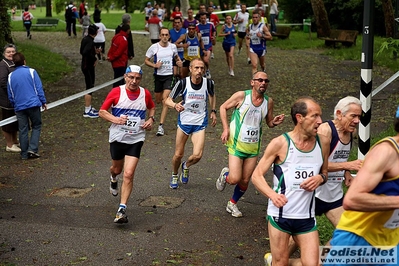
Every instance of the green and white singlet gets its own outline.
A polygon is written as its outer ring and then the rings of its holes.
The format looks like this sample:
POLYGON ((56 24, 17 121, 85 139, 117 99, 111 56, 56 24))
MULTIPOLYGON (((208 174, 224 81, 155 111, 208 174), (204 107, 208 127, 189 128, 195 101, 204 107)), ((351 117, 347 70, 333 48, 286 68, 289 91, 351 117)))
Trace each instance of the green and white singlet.
POLYGON ((245 96, 244 101, 239 107, 234 110, 230 124, 230 133, 229 138, 226 144, 227 145, 229 154, 243 153, 252 156, 257 156, 260 151, 260 143, 262 132, 262 120, 267 116, 268 110, 268 96, 264 94, 264 100, 260 106, 255 106, 252 102, 252 90, 244 90, 245 96))

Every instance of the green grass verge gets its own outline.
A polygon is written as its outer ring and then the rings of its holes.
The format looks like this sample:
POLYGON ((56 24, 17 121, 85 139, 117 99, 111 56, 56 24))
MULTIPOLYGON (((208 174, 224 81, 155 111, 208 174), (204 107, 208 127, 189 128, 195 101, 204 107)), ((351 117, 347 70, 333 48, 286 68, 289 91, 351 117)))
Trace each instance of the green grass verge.
POLYGON ((27 61, 27 65, 32 68, 36 69, 43 83, 44 87, 49 84, 53 83, 63 78, 66 74, 71 72, 74 70, 67 62, 63 56, 52 52, 40 46, 29 43, 16 43, 18 51, 24 54, 27 61))
MULTIPOLYGON (((109 29, 115 29, 121 22, 121 18, 125 11, 108 11, 110 12, 103 11, 101 14, 102 23, 109 29)), ((135 13, 131 14, 132 20, 130 25, 132 30, 144 30, 145 22, 145 18, 144 14, 135 13)), ((44 28, 34 28, 33 31, 65 31, 66 24, 63 22, 65 20, 64 13, 57 14, 53 12, 52 17, 57 18, 61 20, 57 26, 58 27, 44 28)), ((45 8, 38 8, 34 10, 29 11, 34 15, 33 24, 37 23, 36 22, 37 18, 42 18, 46 17, 45 8)), ((11 22, 12 30, 15 31, 25 31, 22 21, 16 20, 11 22)), ((165 22, 165 26, 173 26, 169 22, 165 22)), ((93 10, 89 10, 89 15, 92 15, 93 10)), ((19 14, 16 15, 19 16, 19 14)))

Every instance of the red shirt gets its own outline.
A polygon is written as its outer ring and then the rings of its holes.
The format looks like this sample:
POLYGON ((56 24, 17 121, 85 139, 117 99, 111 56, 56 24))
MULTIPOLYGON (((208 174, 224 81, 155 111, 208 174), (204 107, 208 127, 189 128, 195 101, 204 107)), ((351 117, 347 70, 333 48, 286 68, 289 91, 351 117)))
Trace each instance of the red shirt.
POLYGON ((172 11, 171 18, 182 17, 184 16, 182 14, 179 10, 178 12, 174 11, 173 13, 172 11))
POLYGON ((147 22, 149 24, 159 24, 159 22, 162 22, 160 18, 159 20, 159 17, 155 16, 153 16, 149 18, 147 22))
POLYGON ((107 55, 109 60, 111 63, 113 68, 122 67, 127 67, 128 59, 128 48, 127 33, 123 31, 120 31, 119 33, 114 36, 111 42, 111 46, 109 50, 107 55))
POLYGON ((220 24, 220 21, 217 15, 212 13, 211 15, 210 13, 210 22, 214 24, 215 28, 220 24))
MULTIPOLYGON (((115 87, 117 88, 113 88, 107 96, 105 100, 100 109, 101 110, 109 110, 110 106, 114 106, 118 103, 120 96, 121 87, 115 87)), ((146 89, 144 89, 145 93, 145 100, 147 109, 151 109, 155 108, 155 105, 152 99, 151 93, 146 89)), ((126 92, 129 99, 133 101, 136 100, 140 93, 139 89, 132 91, 126 88, 126 92)))

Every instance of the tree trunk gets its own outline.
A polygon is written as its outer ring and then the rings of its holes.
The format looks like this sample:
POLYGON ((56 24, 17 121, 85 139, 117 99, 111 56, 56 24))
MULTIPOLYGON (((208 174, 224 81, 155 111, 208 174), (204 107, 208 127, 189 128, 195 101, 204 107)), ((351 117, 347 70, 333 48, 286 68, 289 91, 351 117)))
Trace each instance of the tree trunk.
POLYGON ((52 17, 52 5, 51 0, 46 0, 46 17, 52 17))
POLYGON ((182 12, 183 16, 183 17, 187 17, 187 11, 190 6, 189 1, 190 0, 180 0, 180 11, 182 12))
POLYGON ((382 2, 382 6, 384 15, 385 25, 386 37, 394 37, 394 29, 395 25, 394 16, 394 12, 393 7, 392 0, 384 0, 380 2, 382 2))
POLYGON ((0 47, 2 48, 8 43, 13 43, 13 40, 11 34, 11 20, 9 15, 7 12, 7 7, 9 7, 9 3, 8 2, 4 0, 0 0, 0 29, 1 27, 0 34, 0 47))
POLYGON ((170 16, 171 14, 170 9, 171 11, 171 0, 165 0, 165 4, 166 14, 165 21, 169 21, 170 16))
POLYGON ((328 37, 330 34, 330 26, 327 12, 324 5, 323 0, 311 0, 311 3, 315 18, 316 27, 317 31, 317 36, 320 37, 328 37))

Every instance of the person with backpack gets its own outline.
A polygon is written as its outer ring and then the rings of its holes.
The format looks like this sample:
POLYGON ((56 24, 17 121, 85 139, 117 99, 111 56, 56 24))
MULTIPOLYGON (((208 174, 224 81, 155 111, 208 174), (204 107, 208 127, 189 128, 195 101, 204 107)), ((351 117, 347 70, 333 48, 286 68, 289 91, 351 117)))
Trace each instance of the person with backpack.
POLYGON ((31 33, 30 35, 30 30, 32 23, 33 15, 29 12, 29 8, 27 7, 26 6, 24 13, 22 15, 23 22, 24 26, 26 29, 27 34, 27 38, 31 39, 32 37, 31 33))
POLYGON ((65 16, 66 24, 66 30, 68 34, 69 37, 71 37, 71 33, 73 32, 75 38, 77 37, 76 30, 76 18, 78 17, 77 12, 76 6, 73 3, 73 1, 70 1, 69 5, 66 6, 65 16))

